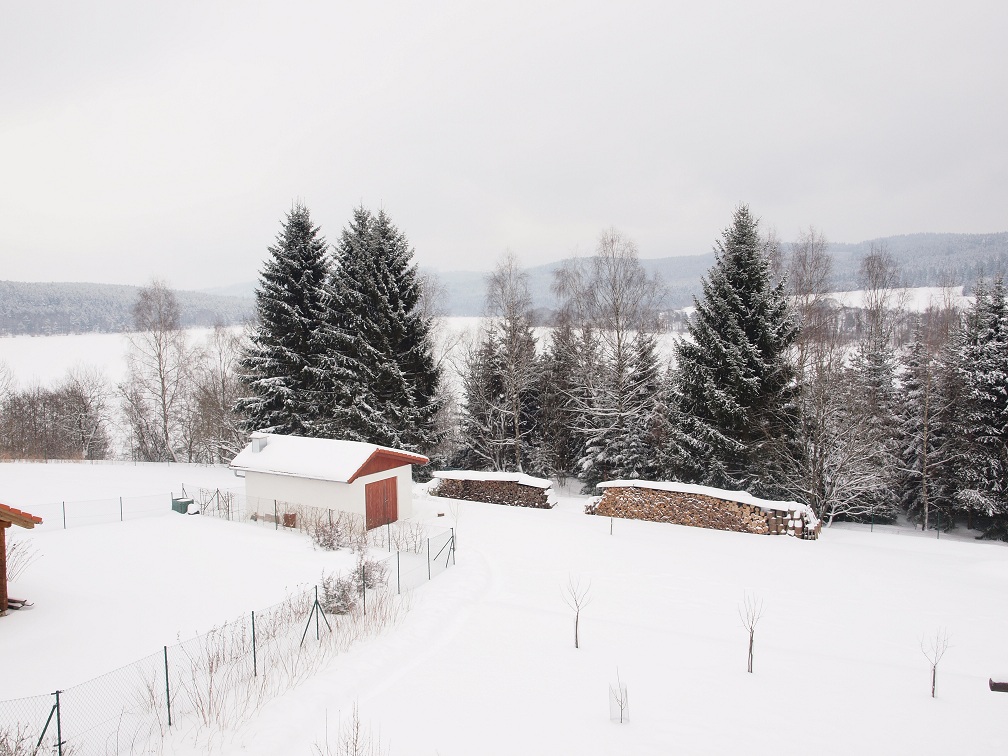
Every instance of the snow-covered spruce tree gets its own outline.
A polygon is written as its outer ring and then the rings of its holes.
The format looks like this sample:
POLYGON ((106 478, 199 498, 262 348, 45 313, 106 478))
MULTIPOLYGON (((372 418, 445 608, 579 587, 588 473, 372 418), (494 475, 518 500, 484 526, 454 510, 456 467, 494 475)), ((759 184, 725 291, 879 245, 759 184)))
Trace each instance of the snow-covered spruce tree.
POLYGON ((658 452, 648 443, 630 445, 628 436, 638 432, 655 411, 661 400, 657 393, 645 395, 638 390, 646 368, 641 360, 648 350, 641 342, 649 340, 658 327, 657 311, 666 291, 656 279, 648 277, 640 263, 636 245, 613 228, 600 234, 595 256, 585 263, 575 260, 557 271, 554 289, 564 300, 562 316, 569 320, 574 331, 581 367, 573 376, 575 383, 569 395, 572 427, 583 444, 577 472, 586 492, 591 492, 599 481, 615 479, 650 467, 658 452), (635 377, 635 365, 639 365, 642 372, 635 377))
MULTIPOLYGON (((537 354, 537 343, 530 323, 531 297, 528 291, 528 275, 519 268, 514 254, 508 251, 487 279, 486 313, 489 319, 479 349, 466 360, 466 372, 472 374, 465 380, 466 394, 462 420, 463 430, 470 429, 474 432, 473 441, 477 447, 470 456, 482 457, 486 460, 482 466, 497 470, 543 473, 544 460, 539 446, 540 432, 538 420, 542 370, 542 364, 537 354)), ((464 432, 462 438, 463 448, 469 443, 464 432)))
POLYGON ((958 434, 962 458, 958 464, 959 478, 956 499, 957 508, 971 515, 981 515, 985 537, 1008 540, 1008 307, 1003 279, 998 278, 988 292, 984 286, 978 286, 975 303, 967 313, 959 367, 963 393, 958 423, 958 434))
POLYGON ((382 210, 376 217, 364 208, 357 208, 336 245, 335 265, 330 276, 325 299, 325 330, 329 407, 325 435, 426 452, 437 443, 434 430, 440 372, 433 360, 429 318, 424 315, 421 305, 421 287, 409 242, 382 210))
POLYGON ((663 421, 663 373, 657 357, 655 339, 648 333, 635 340, 625 383, 621 387, 616 381, 599 381, 595 401, 599 409, 598 418, 602 421, 589 428, 582 459, 591 463, 583 469, 582 478, 591 485, 605 479, 660 479, 662 471, 659 464, 659 444, 662 434, 658 431, 663 421), (627 392, 623 399, 616 394, 620 390, 627 392))
POLYGON ((239 377, 244 395, 236 402, 235 410, 243 419, 243 427, 247 432, 262 429, 277 433, 313 436, 319 435, 319 419, 325 415, 321 399, 327 381, 322 342, 323 290, 328 270, 326 243, 304 204, 296 204, 287 215, 265 262, 256 291, 257 321, 240 362, 239 377))
POLYGON ((582 351, 577 337, 568 319, 563 319, 551 331, 543 359, 542 388, 540 395, 540 409, 541 445, 546 473, 557 478, 562 485, 571 476, 575 476, 577 464, 583 444, 574 426, 578 401, 574 398, 580 384, 576 377, 585 365, 578 357, 582 351))
POLYGON ((947 429, 942 423, 945 400, 941 393, 940 366, 937 353, 941 346, 933 342, 925 328, 918 319, 913 342, 904 361, 898 418, 898 431, 900 448, 898 482, 901 507, 912 521, 921 523, 924 529, 936 525, 938 510, 943 512, 942 524, 945 528, 952 526, 950 501, 942 499, 939 470, 946 462, 949 445, 947 429))
POLYGON ((508 419, 502 410, 504 393, 499 342, 491 329, 483 329, 478 342, 469 346, 464 356, 460 374, 462 385, 462 404, 460 414, 460 447, 449 464, 454 467, 481 470, 506 470, 509 434, 508 419))
POLYGON ((682 480, 730 488, 747 489, 759 494, 773 496, 785 491, 783 461, 793 446, 796 389, 794 372, 787 353, 797 332, 789 312, 782 283, 774 283, 757 220, 743 204, 735 212, 734 219, 715 248, 716 262, 702 281, 703 297, 695 300, 697 311, 688 328, 689 338, 678 341, 672 397, 676 408, 669 441, 675 459, 673 475, 682 480))

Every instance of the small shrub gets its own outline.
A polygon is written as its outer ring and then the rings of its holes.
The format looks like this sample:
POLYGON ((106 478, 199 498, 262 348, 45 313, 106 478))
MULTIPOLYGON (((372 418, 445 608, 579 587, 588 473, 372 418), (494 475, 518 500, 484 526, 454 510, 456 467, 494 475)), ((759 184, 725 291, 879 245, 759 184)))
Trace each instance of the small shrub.
POLYGON ((40 554, 30 539, 21 539, 7 538, 6 543, 7 580, 13 582, 33 563, 39 558, 40 554))
POLYGON ((315 544, 320 548, 327 550, 336 550, 342 548, 360 548, 363 535, 356 517, 346 512, 330 512, 323 516, 316 517, 310 520, 309 534, 315 544))
POLYGON ((28 756, 34 752, 33 745, 28 734, 27 727, 23 727, 19 725, 13 729, 0 729, 0 756, 28 756))
POLYGON ((351 613, 357 607, 359 592, 356 580, 351 576, 323 575, 321 587, 320 602, 324 611, 330 614, 343 615, 351 613))
POLYGON ((388 566, 383 562, 367 558, 364 552, 359 552, 354 577, 359 591, 376 589, 387 584, 388 574, 388 566))

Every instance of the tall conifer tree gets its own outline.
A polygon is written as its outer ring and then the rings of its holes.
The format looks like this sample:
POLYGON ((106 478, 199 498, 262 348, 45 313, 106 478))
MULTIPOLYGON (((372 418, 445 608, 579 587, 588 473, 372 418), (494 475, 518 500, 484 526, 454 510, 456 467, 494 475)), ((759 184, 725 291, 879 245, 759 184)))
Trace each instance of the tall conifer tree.
POLYGON ((287 215, 261 273, 255 297, 258 322, 240 364, 240 378, 245 394, 236 404, 236 410, 244 419, 244 428, 248 431, 263 429, 280 434, 318 435, 327 372, 322 341, 323 290, 328 267, 326 242, 304 205, 298 204, 287 215))
POLYGON ((420 285, 408 241, 382 210, 376 217, 364 208, 358 208, 337 242, 335 263, 326 296, 327 354, 333 382, 330 391, 332 402, 327 423, 327 435, 424 452, 435 446, 434 427, 437 408, 436 392, 440 375, 433 358, 429 320, 425 319, 420 308, 420 285))
POLYGON ((796 380, 786 352, 797 336, 781 282, 774 282, 764 240, 759 233, 758 222, 746 206, 740 206, 715 249, 716 262, 702 282, 702 297, 696 301, 697 312, 688 328, 690 337, 676 344, 676 366, 672 396, 676 417, 669 441, 675 459, 672 474, 682 480, 729 488, 741 488, 765 495, 780 495, 783 490, 782 450, 793 446, 796 380))

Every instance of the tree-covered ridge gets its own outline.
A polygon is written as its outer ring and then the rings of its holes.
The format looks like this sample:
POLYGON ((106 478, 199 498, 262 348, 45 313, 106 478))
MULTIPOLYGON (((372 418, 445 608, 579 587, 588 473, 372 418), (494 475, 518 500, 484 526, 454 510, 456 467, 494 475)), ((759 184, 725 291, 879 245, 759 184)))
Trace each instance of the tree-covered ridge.
MULTIPOLYGON (((45 283, 0 281, 0 335, 45 335, 71 333, 112 332, 126 332, 132 329, 132 308, 140 290, 135 286, 89 283, 45 283)), ((253 315, 253 302, 249 298, 218 295, 192 291, 174 291, 180 306, 180 323, 182 327, 206 327, 241 324, 253 315)))

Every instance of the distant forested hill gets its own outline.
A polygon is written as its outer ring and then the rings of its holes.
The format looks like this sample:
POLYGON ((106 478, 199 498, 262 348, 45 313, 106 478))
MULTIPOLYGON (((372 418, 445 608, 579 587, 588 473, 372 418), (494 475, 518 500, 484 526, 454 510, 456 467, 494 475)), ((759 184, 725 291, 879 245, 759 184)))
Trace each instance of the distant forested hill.
MULTIPOLYGON (((38 335, 96 332, 119 332, 131 330, 131 312, 139 287, 90 283, 43 283, 0 281, 0 334, 9 335, 25 334, 38 335)), ((189 291, 176 291, 180 306, 182 323, 186 327, 239 324, 252 316, 253 300, 247 297, 225 296, 189 291)))
MULTIPOLYGON (((856 290, 859 261, 870 251, 872 244, 883 245, 894 256, 900 267, 902 284, 909 287, 938 286, 951 282, 969 287, 982 275, 990 277, 999 273, 1008 274, 1008 232, 989 234, 951 234, 921 233, 870 240, 854 244, 831 244, 831 250, 834 260, 833 291, 856 290)), ((714 253, 640 260, 647 271, 659 274, 669 288, 669 308, 689 306, 695 294, 700 293, 700 279, 714 263, 714 253)), ((448 293, 446 308, 450 315, 479 315, 483 313, 486 274, 468 271, 436 272, 448 293)), ((555 262, 528 269, 534 309, 550 310, 557 306, 550 289, 554 272, 563 262, 555 262)))

